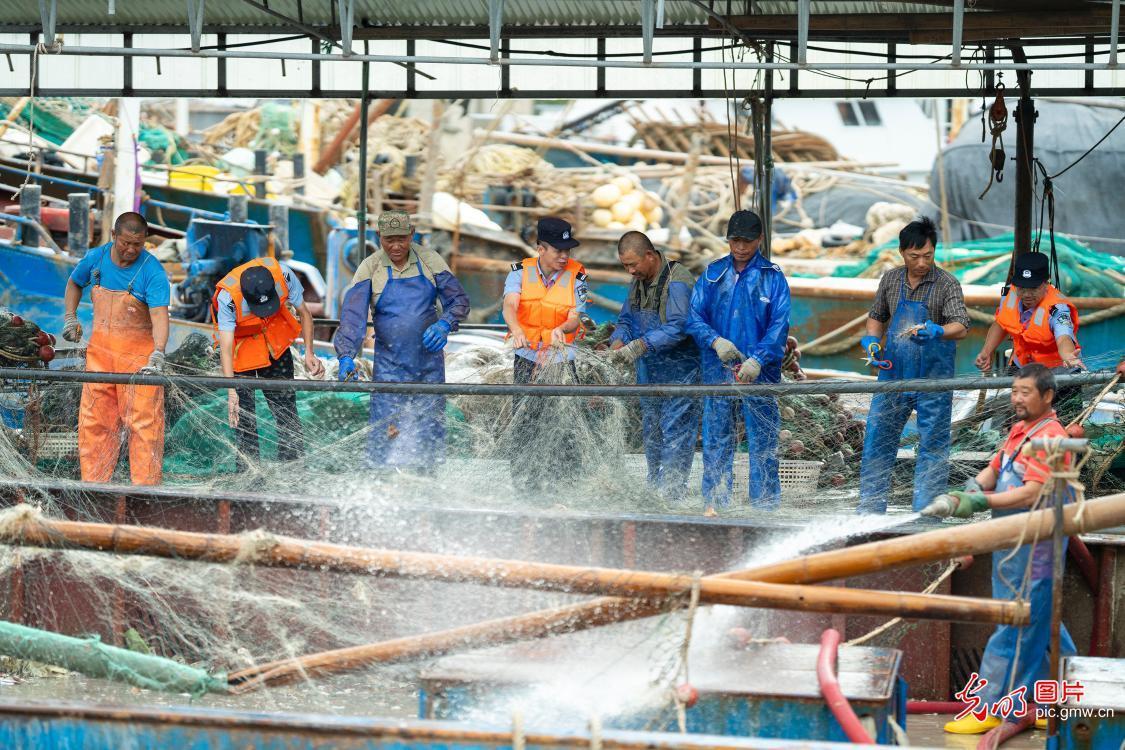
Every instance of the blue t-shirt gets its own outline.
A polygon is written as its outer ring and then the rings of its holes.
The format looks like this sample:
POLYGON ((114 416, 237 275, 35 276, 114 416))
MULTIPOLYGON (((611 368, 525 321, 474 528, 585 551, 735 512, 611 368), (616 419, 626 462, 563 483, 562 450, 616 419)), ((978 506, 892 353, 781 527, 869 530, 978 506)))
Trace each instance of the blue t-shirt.
MULTIPOLYGON (((235 312, 233 299, 229 292, 224 289, 219 291, 217 299, 217 326, 219 331, 235 331, 237 318, 235 312)), ((288 289, 287 303, 295 309, 303 303, 303 286, 291 269, 283 263, 279 263, 288 289)), ((243 315, 249 314, 249 307, 244 298, 241 304, 243 315)), ((280 285, 275 285, 277 292, 281 293, 280 285)))
MULTIPOLYGON (((510 271, 505 280, 503 296, 514 293, 519 294, 522 290, 523 267, 510 271)), ((588 284, 584 278, 578 278, 575 285, 576 309, 579 314, 586 312, 588 293, 588 284)), ((538 351, 525 347, 516 350, 516 355, 535 362, 539 355, 538 351)), ((563 271, 557 271, 546 277, 545 285, 549 288, 554 285, 563 271)), ((575 347, 571 344, 567 349, 568 360, 573 360, 575 356, 575 347)), ((542 278, 543 274, 541 269, 537 263, 532 271, 542 278)))
POLYGON ((170 284, 166 271, 158 260, 147 251, 143 251, 131 265, 122 268, 113 262, 110 250, 112 246, 112 241, 89 251, 79 262, 70 275, 70 279, 84 289, 93 282, 95 270, 99 275, 98 284, 110 291, 128 291, 138 300, 151 308, 168 307, 170 300, 170 284))

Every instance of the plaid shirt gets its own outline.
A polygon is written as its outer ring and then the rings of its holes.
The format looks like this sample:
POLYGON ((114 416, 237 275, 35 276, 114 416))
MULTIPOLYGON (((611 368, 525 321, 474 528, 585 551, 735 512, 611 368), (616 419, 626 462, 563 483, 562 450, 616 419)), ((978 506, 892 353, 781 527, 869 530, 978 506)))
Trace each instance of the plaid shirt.
MULTIPOLYGON (((906 283, 906 300, 925 303, 929 319, 940 325, 957 322, 969 328, 970 322, 960 283, 952 274, 934 265, 924 279, 913 289, 906 283)), ((907 270, 902 266, 888 271, 882 276, 869 314, 870 318, 885 323, 890 320, 899 303, 907 270)))

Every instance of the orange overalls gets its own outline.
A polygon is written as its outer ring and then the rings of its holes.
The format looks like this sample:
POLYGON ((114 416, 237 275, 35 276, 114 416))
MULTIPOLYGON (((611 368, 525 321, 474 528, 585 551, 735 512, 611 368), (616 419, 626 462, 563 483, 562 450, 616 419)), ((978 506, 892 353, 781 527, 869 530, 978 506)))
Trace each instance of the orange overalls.
MULTIPOLYGON (((117 464, 124 433, 128 435, 131 478, 134 485, 153 485, 161 483, 164 446, 163 387, 86 383, 83 387, 78 423, 78 444, 82 481, 109 482, 117 464)), ((86 357, 86 371, 134 373, 146 365, 154 347, 149 307, 127 291, 113 291, 103 288, 95 277, 91 290, 94 320, 86 357)))

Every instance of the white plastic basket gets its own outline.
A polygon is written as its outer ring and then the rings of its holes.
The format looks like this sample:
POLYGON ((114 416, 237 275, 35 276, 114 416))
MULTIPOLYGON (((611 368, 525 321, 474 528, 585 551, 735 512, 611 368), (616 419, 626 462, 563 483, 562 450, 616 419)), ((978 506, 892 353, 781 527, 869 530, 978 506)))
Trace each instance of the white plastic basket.
POLYGON ((51 459, 56 460, 73 458, 77 456, 78 450, 78 433, 46 433, 40 439, 37 455, 37 459, 51 459))

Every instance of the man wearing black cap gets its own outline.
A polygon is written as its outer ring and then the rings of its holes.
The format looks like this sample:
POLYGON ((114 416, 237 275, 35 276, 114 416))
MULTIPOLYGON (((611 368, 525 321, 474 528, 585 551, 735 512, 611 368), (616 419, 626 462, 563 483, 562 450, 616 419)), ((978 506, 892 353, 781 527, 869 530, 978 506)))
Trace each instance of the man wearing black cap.
MULTIPOLYGON (((579 317, 585 310, 588 293, 585 268, 569 254, 579 243, 572 235, 571 224, 559 218, 546 217, 539 220, 537 228, 537 257, 513 264, 504 284, 503 317, 509 329, 509 340, 515 350, 513 381, 519 385, 536 381, 577 382, 574 340, 580 325, 579 317)), ((557 474, 543 475, 542 458, 535 449, 556 451, 551 459, 554 466, 565 465, 574 468, 578 461, 578 445, 570 437, 570 423, 548 424, 551 420, 544 410, 548 405, 544 399, 534 397, 514 398, 510 438, 521 454, 512 456, 512 481, 518 490, 537 491, 546 482, 557 478, 557 474), (542 438, 552 436, 552 446, 541 446, 542 438)))
MULTIPOLYGON (((292 379, 295 365, 289 348, 299 334, 305 343, 304 365, 309 375, 315 379, 323 375, 323 366, 313 350, 313 318, 303 299, 303 286, 291 270, 273 258, 258 258, 234 269, 219 282, 212 304, 213 319, 218 340, 223 375, 227 377, 235 376, 292 379), (299 325, 293 311, 300 315, 299 325)), ((297 413, 295 392, 265 390, 263 394, 276 422, 278 460, 293 460, 303 455, 303 433, 297 413)), ((228 423, 236 431, 237 441, 236 465, 240 470, 245 467, 247 455, 258 459, 258 440, 254 389, 238 388, 228 390, 228 423)))
MULTIPOLYGON (((753 211, 741 210, 731 215, 726 232, 730 254, 709 264, 693 288, 687 330, 702 351, 703 383, 779 383, 788 334, 791 291, 779 266, 771 263, 759 253, 763 229, 761 220, 753 211)), ((703 490, 706 514, 713 515, 731 502, 733 457, 736 438, 734 411, 741 406, 745 422, 749 459, 749 503, 756 508, 775 510, 780 504, 780 484, 777 452, 780 417, 774 397, 749 396, 704 398, 703 433, 703 490)))

